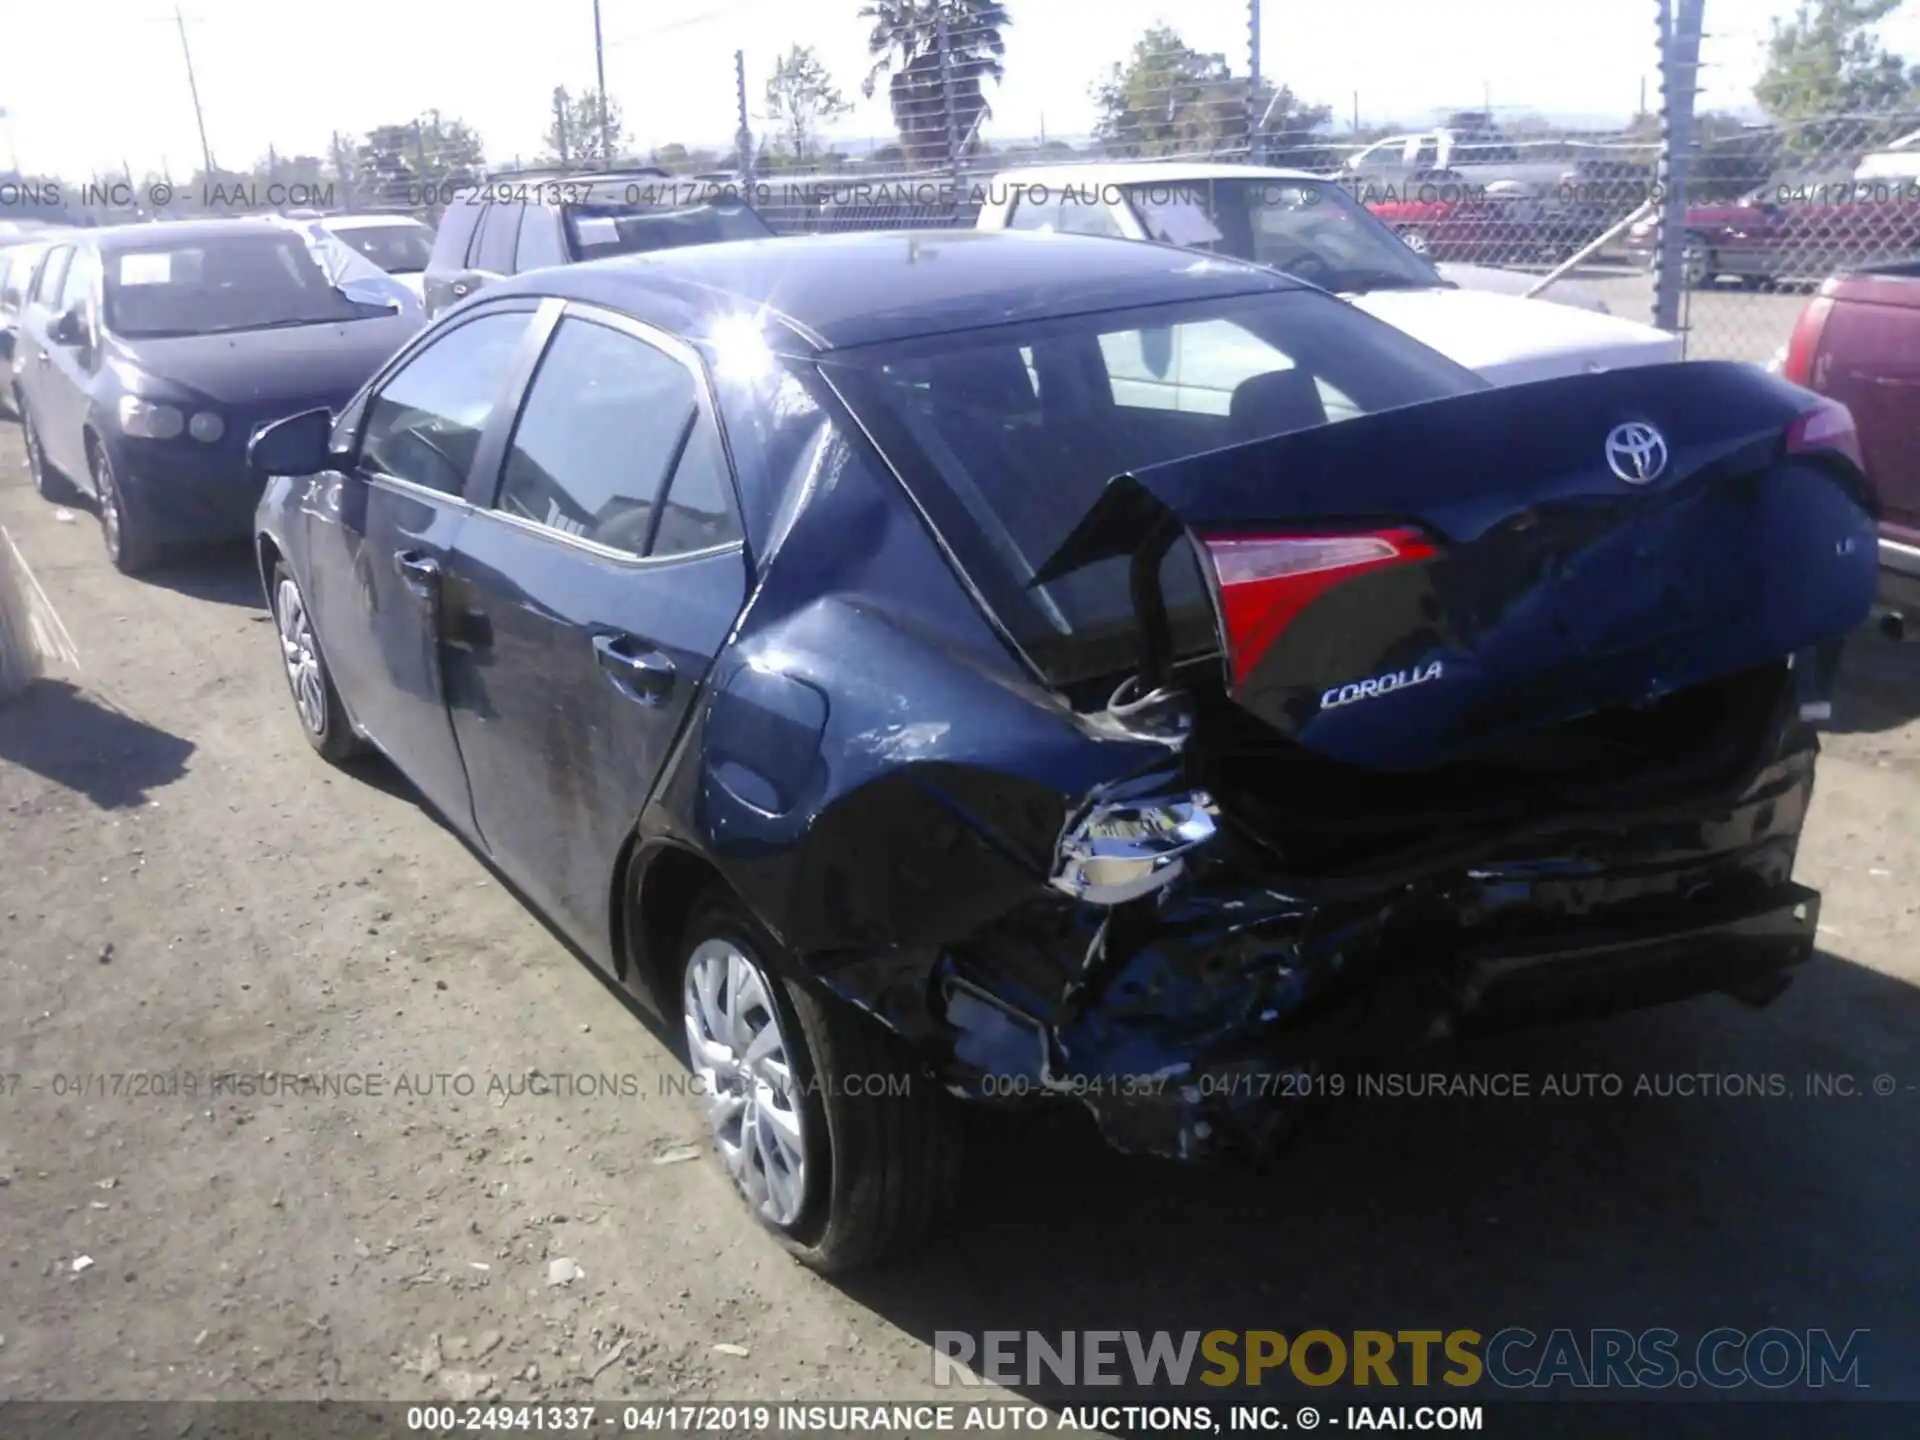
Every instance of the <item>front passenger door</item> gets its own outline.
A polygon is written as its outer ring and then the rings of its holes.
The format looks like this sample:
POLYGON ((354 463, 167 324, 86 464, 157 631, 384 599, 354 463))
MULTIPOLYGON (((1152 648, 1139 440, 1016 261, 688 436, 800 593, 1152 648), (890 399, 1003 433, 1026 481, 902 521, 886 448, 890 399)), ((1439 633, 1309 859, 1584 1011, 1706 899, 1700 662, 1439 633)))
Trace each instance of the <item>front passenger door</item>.
POLYGON ((325 479, 309 522, 309 604, 334 682, 355 721, 442 814, 471 834, 472 809, 442 690, 440 646, 445 615, 441 586, 449 550, 470 509, 465 493, 470 475, 489 460, 496 465, 505 427, 493 425, 529 362, 536 311, 529 305, 481 311, 432 339, 376 384, 360 411, 354 457, 347 469, 325 479))
POLYGON ((643 808, 684 717, 745 601, 747 568, 731 476, 700 362, 682 343, 624 319, 572 305, 553 333, 517 418, 491 508, 477 509, 456 535, 445 595, 464 639, 449 643, 446 674, 455 732, 467 767, 478 831, 494 859, 576 942, 605 963, 610 889, 618 855, 643 808))

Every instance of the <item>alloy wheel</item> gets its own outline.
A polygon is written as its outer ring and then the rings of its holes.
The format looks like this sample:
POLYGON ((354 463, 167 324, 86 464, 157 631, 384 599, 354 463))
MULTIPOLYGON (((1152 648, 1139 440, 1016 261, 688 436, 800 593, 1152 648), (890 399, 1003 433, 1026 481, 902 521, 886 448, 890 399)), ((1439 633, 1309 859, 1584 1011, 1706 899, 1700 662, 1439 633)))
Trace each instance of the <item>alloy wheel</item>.
POLYGON ((274 608, 284 664, 295 703, 303 723, 311 734, 318 736, 326 734, 327 703, 318 654, 310 622, 297 586, 291 579, 282 577, 275 591, 274 608))
POLYGON ((103 536, 109 555, 117 561, 120 557, 123 540, 123 517, 120 502, 110 463, 102 454, 97 461, 96 480, 97 500, 103 536))
POLYGON ((23 441, 29 473, 38 492, 44 495, 48 489, 45 457, 41 447, 37 428, 22 407, 23 441))
POLYGON ((799 1220, 807 1195, 808 1129, 797 1101, 793 1052, 769 987, 772 983, 734 941, 716 937, 699 944, 687 959, 682 1004, 690 1054, 717 1148, 731 1176, 759 1215, 775 1227, 790 1227, 799 1220))

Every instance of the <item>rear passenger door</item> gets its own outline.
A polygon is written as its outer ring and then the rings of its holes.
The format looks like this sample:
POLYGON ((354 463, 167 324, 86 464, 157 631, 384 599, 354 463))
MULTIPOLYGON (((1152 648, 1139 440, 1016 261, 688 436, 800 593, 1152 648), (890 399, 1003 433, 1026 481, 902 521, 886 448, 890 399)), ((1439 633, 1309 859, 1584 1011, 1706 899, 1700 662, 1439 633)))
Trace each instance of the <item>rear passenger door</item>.
POLYGON ((749 576, 732 478, 700 359, 681 342, 621 317, 570 304, 550 336, 522 403, 494 484, 456 537, 444 591, 450 613, 445 666, 448 697, 481 837, 498 864, 588 952, 604 957, 613 869, 699 687, 744 604, 749 576))

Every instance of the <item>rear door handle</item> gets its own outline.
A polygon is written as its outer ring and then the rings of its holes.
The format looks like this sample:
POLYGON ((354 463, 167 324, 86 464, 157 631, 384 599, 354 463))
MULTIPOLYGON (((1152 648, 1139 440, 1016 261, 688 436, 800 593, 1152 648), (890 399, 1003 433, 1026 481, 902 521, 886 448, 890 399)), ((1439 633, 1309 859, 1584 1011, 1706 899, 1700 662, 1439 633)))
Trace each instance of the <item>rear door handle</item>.
POLYGON ((394 553, 394 570, 417 600, 431 602, 437 598, 441 567, 436 559, 417 551, 402 551, 394 553))
POLYGON ((672 693, 677 668, 666 654, 648 647, 648 642, 618 634, 595 635, 592 642, 598 664, 622 693, 642 705, 661 706, 672 693))

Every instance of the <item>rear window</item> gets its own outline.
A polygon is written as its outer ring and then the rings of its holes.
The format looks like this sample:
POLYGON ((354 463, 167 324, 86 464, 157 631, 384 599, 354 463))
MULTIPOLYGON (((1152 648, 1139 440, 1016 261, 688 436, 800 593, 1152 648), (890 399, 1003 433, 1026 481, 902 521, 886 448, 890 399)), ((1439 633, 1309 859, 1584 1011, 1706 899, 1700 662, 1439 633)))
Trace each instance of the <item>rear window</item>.
POLYGON ((767 238, 772 232, 758 214, 742 204, 718 204, 677 208, 617 203, 568 205, 565 216, 569 242, 576 258, 584 261, 620 254, 635 253, 736 240, 767 238))
MULTIPOLYGON (((1131 664, 1133 624, 1125 560, 1108 561, 1038 589, 1031 579, 1120 473, 1206 451, 1485 387, 1477 376, 1399 332, 1324 294, 1297 290, 1080 316, 839 352, 829 360, 829 373, 1007 626, 1056 684, 1112 673, 1131 664)), ((1190 560, 1176 549, 1165 580, 1172 608, 1195 612, 1180 635, 1204 646, 1212 632, 1190 560)))
POLYGON ((432 251, 434 234, 426 225, 408 221, 385 225, 340 226, 331 231, 337 238, 389 274, 408 274, 424 272, 432 251))

